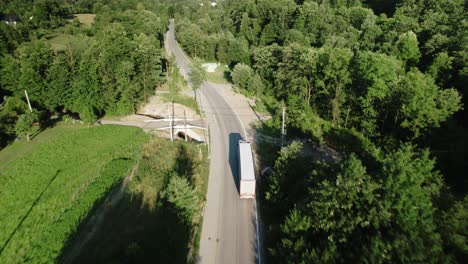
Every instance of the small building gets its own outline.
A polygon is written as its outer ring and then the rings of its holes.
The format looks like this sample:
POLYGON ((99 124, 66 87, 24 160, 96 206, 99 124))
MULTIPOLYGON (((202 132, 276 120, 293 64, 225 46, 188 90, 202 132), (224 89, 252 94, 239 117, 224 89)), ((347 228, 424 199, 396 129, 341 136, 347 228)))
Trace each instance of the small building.
POLYGON ((6 25, 11 25, 15 27, 17 23, 21 22, 21 20, 17 15, 13 14, 10 14, 6 15, 2 15, 0 16, 0 20, 4 23, 8 24, 6 25))

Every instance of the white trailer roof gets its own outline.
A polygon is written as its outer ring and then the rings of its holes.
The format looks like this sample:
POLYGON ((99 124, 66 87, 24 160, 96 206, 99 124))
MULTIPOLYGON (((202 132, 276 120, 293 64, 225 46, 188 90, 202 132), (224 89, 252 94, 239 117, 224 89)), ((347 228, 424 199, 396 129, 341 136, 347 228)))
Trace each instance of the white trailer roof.
POLYGON ((240 180, 242 181, 246 180, 247 181, 255 181, 254 169, 252 152, 250 143, 247 141, 240 140, 239 142, 240 170, 240 180))

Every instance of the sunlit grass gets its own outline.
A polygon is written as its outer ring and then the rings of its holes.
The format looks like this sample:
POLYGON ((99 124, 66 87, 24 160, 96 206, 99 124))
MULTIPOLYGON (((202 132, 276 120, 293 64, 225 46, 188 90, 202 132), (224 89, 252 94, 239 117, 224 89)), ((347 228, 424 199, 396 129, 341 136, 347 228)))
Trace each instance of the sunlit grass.
POLYGON ((0 244, 1 250, 0 263, 15 263, 33 259, 37 262, 51 263, 59 256, 62 248, 69 237, 76 229, 81 220, 86 217, 96 202, 103 198, 112 187, 127 175, 132 165, 139 157, 142 145, 147 138, 141 129, 129 127, 110 126, 88 127, 84 125, 61 125, 43 132, 30 142, 18 142, 0 151, 0 209, 0 244))

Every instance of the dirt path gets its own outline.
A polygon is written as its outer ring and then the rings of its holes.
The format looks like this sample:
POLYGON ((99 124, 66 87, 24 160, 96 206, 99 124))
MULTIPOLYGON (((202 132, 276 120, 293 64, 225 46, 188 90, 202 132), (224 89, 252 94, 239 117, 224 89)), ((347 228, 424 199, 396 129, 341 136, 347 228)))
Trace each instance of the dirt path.
POLYGON ((125 190, 129 182, 132 180, 137 168, 136 164, 132 169, 130 173, 126 176, 122 182, 120 187, 111 192, 110 194, 104 201, 95 211, 84 226, 78 230, 78 236, 74 238, 72 242, 73 246, 67 249, 65 253, 58 262, 60 263, 73 263, 76 257, 80 255, 82 249, 86 244, 87 242, 91 240, 97 231, 101 228, 104 223, 105 216, 109 211, 119 203, 124 196, 125 190))

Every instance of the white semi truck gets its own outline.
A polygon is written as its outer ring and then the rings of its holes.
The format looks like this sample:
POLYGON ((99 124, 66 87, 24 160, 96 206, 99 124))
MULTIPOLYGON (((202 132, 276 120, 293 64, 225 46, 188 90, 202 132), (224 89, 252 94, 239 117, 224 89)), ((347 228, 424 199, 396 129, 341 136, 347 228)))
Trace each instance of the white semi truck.
POLYGON ((254 169, 254 164, 251 146, 249 142, 244 140, 239 140, 238 144, 239 146, 239 166, 240 182, 239 186, 240 198, 243 199, 255 198, 255 194, 256 184, 254 169))

